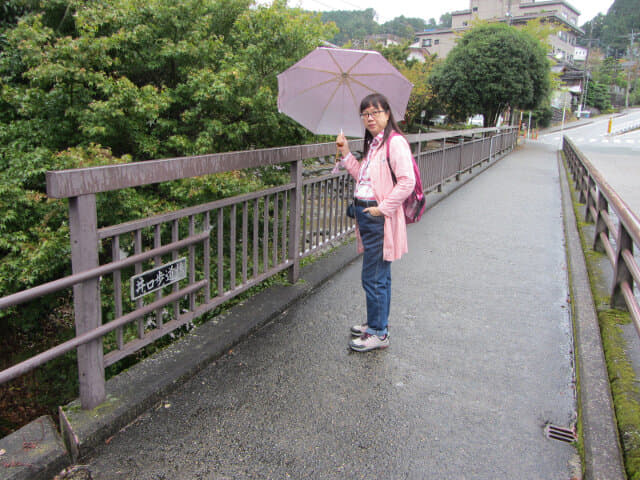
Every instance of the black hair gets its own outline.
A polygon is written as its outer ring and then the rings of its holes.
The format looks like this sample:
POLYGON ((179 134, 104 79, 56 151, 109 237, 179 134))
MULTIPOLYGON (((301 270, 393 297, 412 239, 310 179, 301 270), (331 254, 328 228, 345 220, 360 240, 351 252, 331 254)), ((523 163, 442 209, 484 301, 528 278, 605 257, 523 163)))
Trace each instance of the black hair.
MULTIPOLYGON (((393 131, 403 135, 403 133, 395 120, 388 101, 386 97, 379 93, 372 93, 361 100, 360 109, 360 113, 370 107, 379 108, 385 111, 389 115, 389 119, 384 131, 382 142, 383 145, 386 142, 393 131)), ((364 142, 363 157, 366 158, 373 138, 372 134, 365 128, 364 142)))

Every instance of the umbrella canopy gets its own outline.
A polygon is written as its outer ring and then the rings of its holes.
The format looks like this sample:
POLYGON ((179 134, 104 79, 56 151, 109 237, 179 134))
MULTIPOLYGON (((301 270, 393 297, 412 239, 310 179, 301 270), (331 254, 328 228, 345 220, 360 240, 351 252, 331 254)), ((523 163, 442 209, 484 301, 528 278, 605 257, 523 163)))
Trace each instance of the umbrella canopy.
POLYGON ((346 136, 361 137, 365 131, 359 116, 360 101, 370 93, 382 93, 388 100, 396 121, 403 120, 410 94, 413 85, 378 52, 372 51, 340 49, 319 47, 278 76, 279 93, 278 100, 279 111, 286 114, 316 134, 325 134, 336 135, 342 131, 346 136))

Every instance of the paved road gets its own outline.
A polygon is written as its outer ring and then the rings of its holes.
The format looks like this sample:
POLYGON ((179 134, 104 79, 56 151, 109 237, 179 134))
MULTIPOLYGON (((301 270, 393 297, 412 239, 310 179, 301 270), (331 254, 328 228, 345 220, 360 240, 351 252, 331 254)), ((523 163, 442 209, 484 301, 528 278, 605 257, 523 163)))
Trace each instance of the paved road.
MULTIPOLYGON (((640 129, 617 135, 607 135, 609 116, 602 116, 594 119, 593 123, 576 128, 567 129, 563 133, 570 137, 631 208, 640 218, 640 162, 640 129)), ((624 115, 613 117, 612 132, 627 126, 640 125, 640 109, 628 110, 624 115)), ((540 136, 540 141, 552 145, 559 145, 561 132, 555 132, 540 136)))
POLYGON ((364 298, 359 284, 360 259, 187 383, 104 445, 87 462, 95 479, 362 479, 571 479, 576 453, 571 445, 546 438, 542 431, 546 421, 565 426, 575 419, 571 333, 559 181, 555 148, 531 143, 502 160, 427 212, 420 223, 409 228, 410 254, 394 264, 390 349, 362 354, 348 351, 348 327, 364 317, 364 298))

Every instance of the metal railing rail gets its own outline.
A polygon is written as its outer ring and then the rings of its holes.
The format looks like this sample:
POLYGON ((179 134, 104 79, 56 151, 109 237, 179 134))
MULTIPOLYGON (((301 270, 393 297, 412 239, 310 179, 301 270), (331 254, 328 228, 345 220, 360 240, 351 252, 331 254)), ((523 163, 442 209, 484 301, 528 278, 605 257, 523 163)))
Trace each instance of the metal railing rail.
POLYGON ((585 204, 585 221, 592 222, 596 225, 592 249, 606 254, 613 268, 614 273, 611 291, 611 306, 628 310, 638 333, 640 336, 640 307, 634 292, 634 285, 640 285, 640 268, 634 256, 634 248, 640 248, 640 220, 607 182, 602 175, 568 137, 563 136, 563 150, 575 183, 575 188, 579 195, 579 201, 585 204), (611 214, 611 210, 619 220, 617 226, 611 214))
MULTIPOLYGON (((313 159, 322 162, 334 155, 335 144, 327 143, 141 162, 111 166, 47 172, 47 193, 51 198, 69 198, 69 224, 72 255, 72 275, 0 299, 0 309, 6 309, 72 287, 76 332, 76 337, 0 372, 0 383, 6 382, 73 349, 77 349, 81 407, 90 410, 105 400, 105 368, 170 333, 283 270, 287 270, 290 281, 297 281, 301 259, 349 236, 355 230, 354 221, 343 214, 354 189, 352 178, 345 172, 303 178, 303 161, 313 159), (290 182, 279 186, 103 228, 97 226, 96 195, 103 192, 216 173, 278 164, 290 164, 290 182), (160 281, 170 277, 178 280, 165 284, 160 281), (180 265, 183 277, 174 276, 180 265)), ((435 191, 481 164, 508 153, 517 142, 516 128, 490 129, 407 135, 420 169, 425 192, 435 191)), ((353 151, 362 150, 362 139, 350 142, 353 151)))

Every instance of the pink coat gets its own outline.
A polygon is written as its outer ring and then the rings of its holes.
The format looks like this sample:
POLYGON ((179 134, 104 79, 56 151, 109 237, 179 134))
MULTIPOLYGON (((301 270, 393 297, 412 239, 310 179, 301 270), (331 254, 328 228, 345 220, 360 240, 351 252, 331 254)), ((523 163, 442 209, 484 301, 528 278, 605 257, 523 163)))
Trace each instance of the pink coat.
MULTIPOLYGON (((374 194, 378 203, 378 207, 385 217, 383 255, 384 260, 391 261, 399 259, 403 254, 408 252, 406 226, 402 203, 414 189, 415 181, 411 151, 408 143, 402 135, 394 135, 390 138, 389 153, 391 165, 398 181, 395 186, 388 166, 386 162, 386 144, 382 145, 375 150, 369 166, 369 171, 374 194)), ((360 169, 365 163, 359 161, 350 153, 341 161, 347 170, 357 181, 360 169)), ((356 225, 358 252, 364 251, 359 231, 356 225)))

